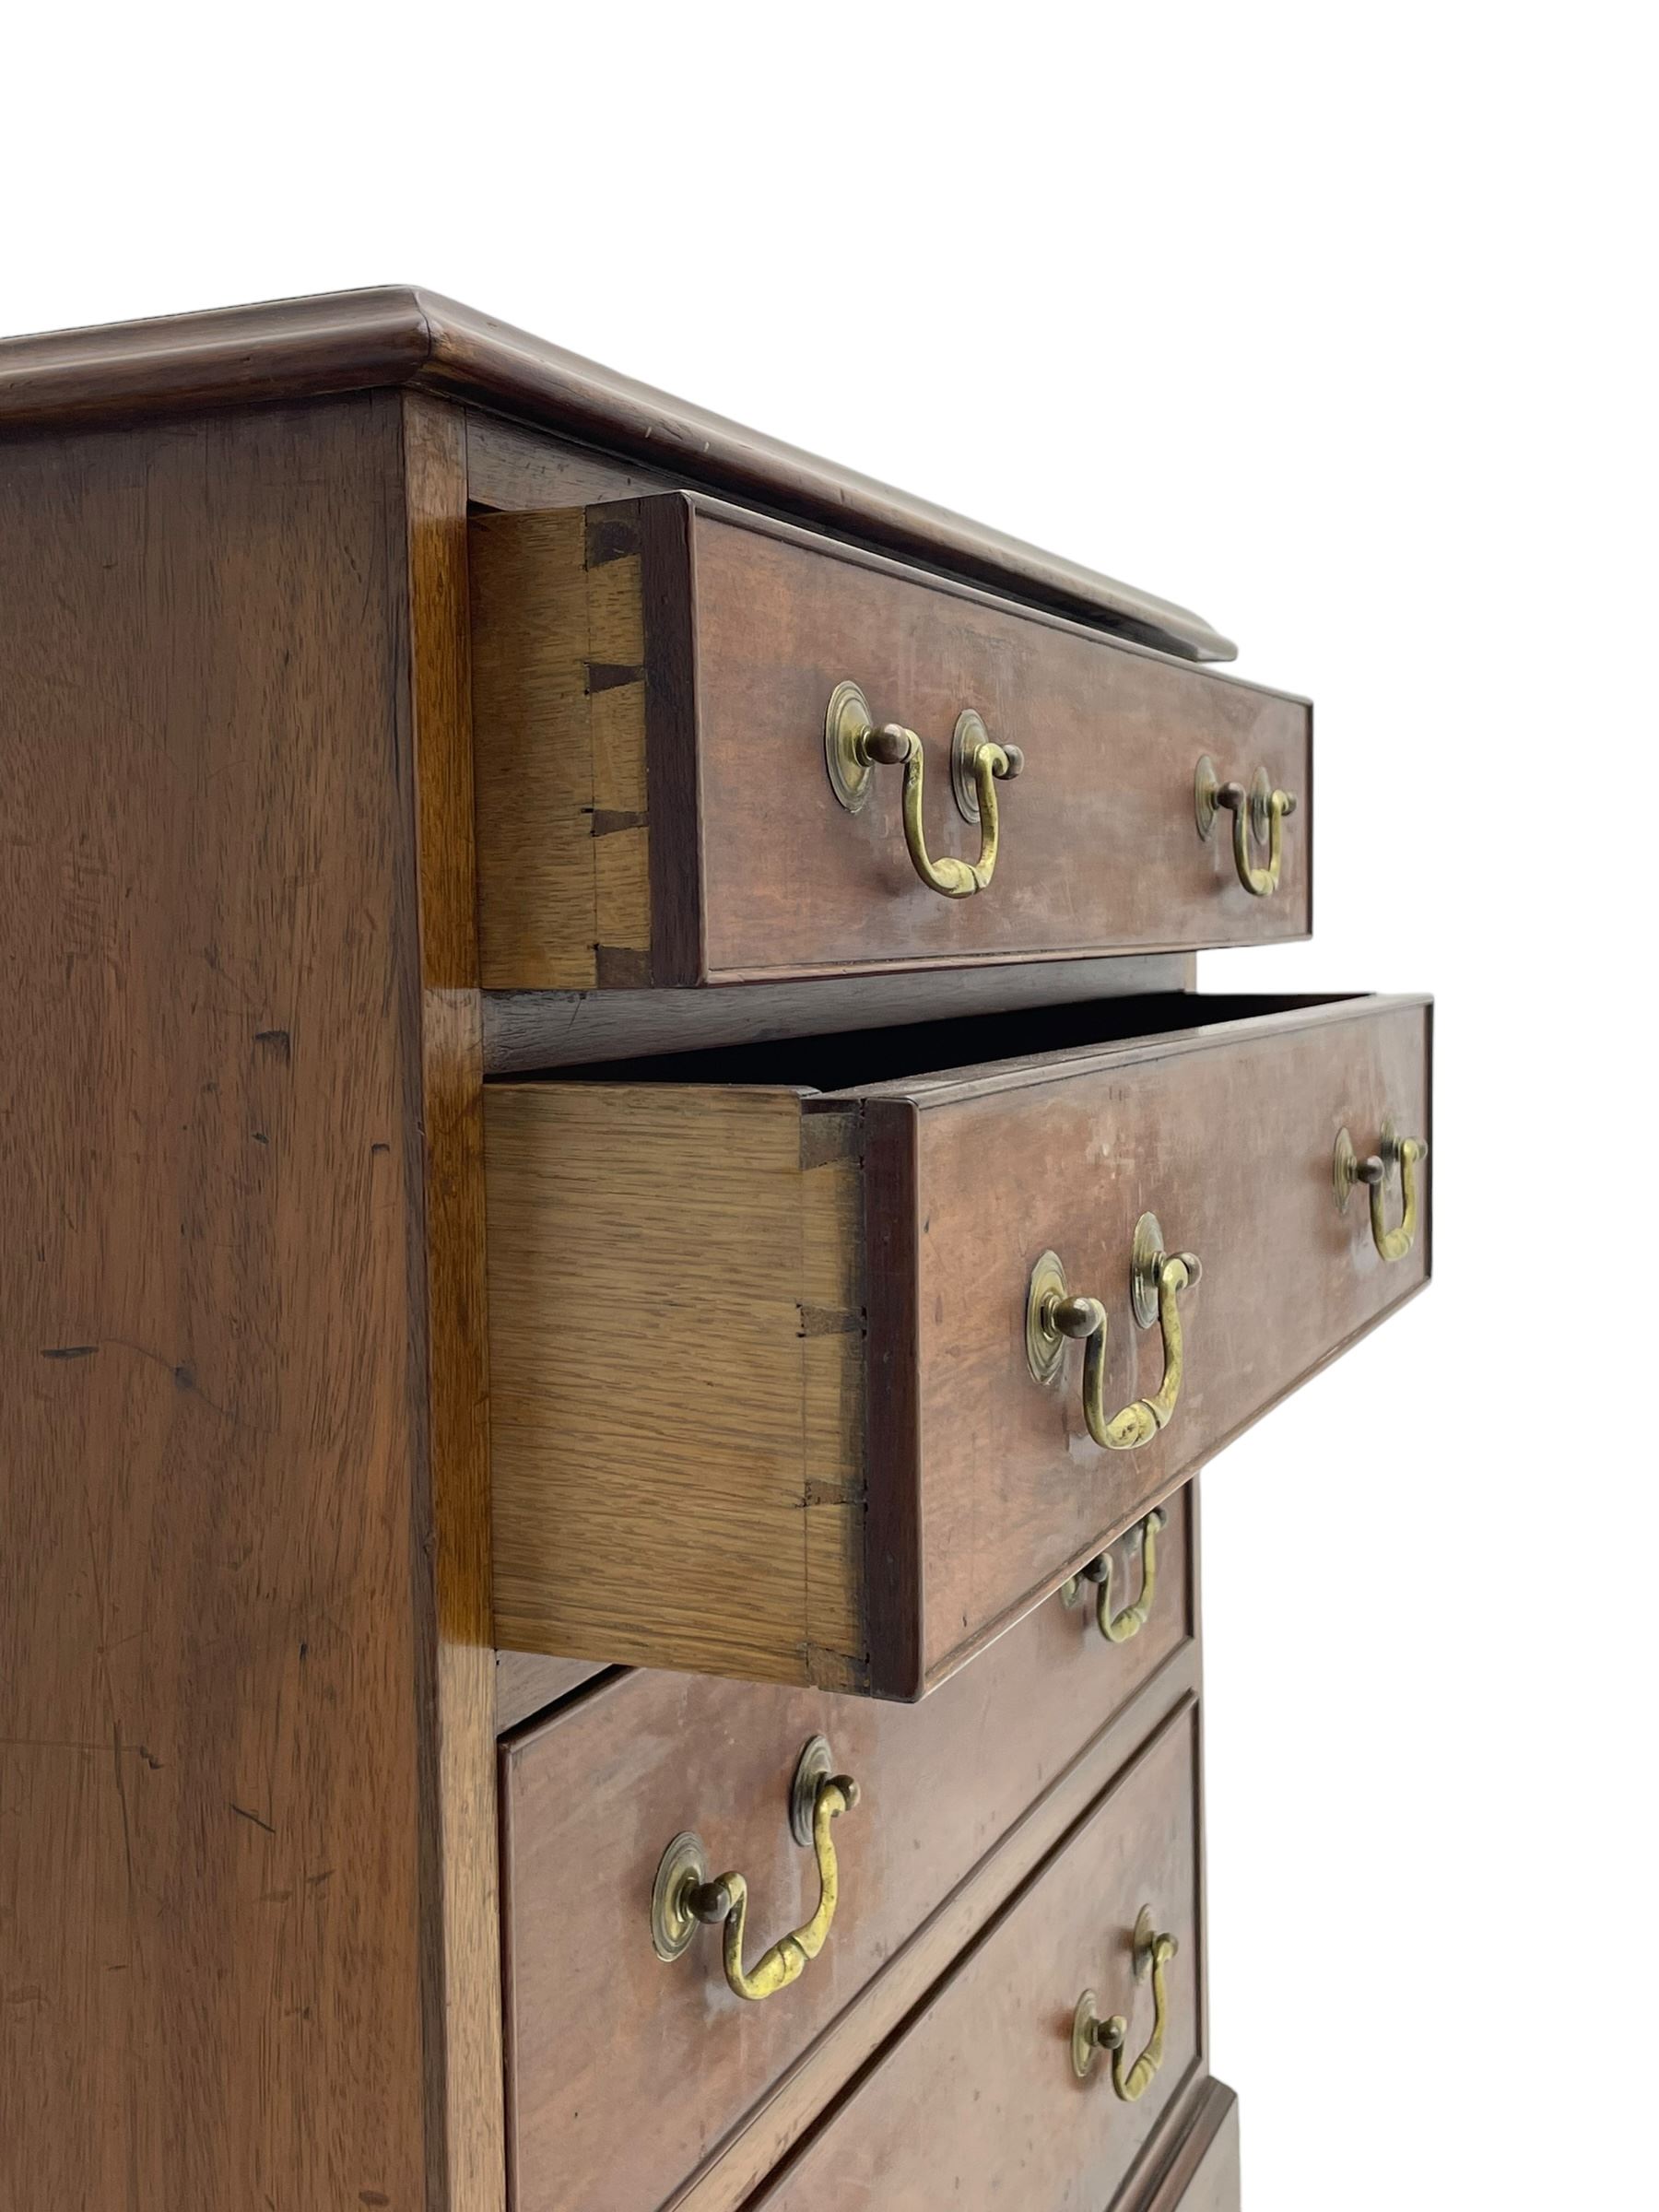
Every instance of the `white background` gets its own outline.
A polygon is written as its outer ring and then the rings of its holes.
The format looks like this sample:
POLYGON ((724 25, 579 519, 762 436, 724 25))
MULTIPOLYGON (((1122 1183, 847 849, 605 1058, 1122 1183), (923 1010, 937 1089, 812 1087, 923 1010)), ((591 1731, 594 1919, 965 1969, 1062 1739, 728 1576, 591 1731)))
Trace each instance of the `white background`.
POLYGON ((1438 994, 1435 1288, 1215 1465, 1205 1493, 1214 2065, 1241 2091, 1250 2212, 1653 2204, 1654 1629, 1659 1628, 1659 1458, 1653 1439, 1655 1141, 1652 1037, 1655 842, 1653 72, 1634 6, 1138 6, 738 7, 40 11, 5 31, 0 329, 25 330, 384 281, 422 282, 661 385, 1194 606, 1243 643, 1242 671, 1314 694, 1320 713, 1319 913, 1313 944, 1203 961, 1211 986, 1432 988, 1438 994))

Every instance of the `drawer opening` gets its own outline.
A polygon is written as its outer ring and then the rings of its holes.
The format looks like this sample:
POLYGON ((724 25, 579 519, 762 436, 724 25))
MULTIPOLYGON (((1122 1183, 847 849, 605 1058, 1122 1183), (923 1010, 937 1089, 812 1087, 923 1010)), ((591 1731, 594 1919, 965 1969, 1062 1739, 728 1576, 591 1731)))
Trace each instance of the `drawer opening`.
POLYGON ((1182 992, 1046 1006, 896 1027, 875 1029, 514 1073, 505 1080, 627 1085, 690 1083, 828 1091, 1110 1043, 1162 1037, 1244 1020, 1342 1003, 1363 994, 1230 994, 1182 992))

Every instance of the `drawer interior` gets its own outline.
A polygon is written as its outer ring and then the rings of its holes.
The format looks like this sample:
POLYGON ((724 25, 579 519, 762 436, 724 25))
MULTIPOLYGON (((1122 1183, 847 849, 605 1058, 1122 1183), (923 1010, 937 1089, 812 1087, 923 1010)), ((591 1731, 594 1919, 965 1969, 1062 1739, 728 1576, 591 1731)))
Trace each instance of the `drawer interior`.
MULTIPOLYGON (((993 1014, 559 1067, 539 1079, 606 1084, 701 1083, 830 1091, 903 1080, 924 1075, 1210 1029, 1219 1025, 1337 1004, 1363 994, 1243 994, 1179 992, 1031 1007, 993 1014)), ((512 1077, 516 1083, 538 1079, 534 1070, 512 1077)))

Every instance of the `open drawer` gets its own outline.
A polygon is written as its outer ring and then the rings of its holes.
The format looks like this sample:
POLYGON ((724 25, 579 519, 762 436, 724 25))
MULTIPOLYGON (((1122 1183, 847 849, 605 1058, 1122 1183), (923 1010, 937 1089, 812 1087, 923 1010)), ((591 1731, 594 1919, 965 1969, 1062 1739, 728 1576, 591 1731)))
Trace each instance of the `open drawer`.
POLYGON ((496 1636, 502 1647, 916 1698, 1090 1559, 1256 1417, 1427 1280, 1430 1007, 1426 998, 1270 999, 1181 994, 614 1065, 594 1076, 490 1084, 486 1098, 496 1636), (951 1067, 971 1048, 995 1059, 951 1067))

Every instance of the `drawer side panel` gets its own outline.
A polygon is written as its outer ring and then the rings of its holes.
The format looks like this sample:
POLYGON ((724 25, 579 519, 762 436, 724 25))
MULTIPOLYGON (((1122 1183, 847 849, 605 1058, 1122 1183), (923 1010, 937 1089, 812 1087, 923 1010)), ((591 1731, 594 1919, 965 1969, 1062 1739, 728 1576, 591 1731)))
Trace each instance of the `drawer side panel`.
POLYGON ((652 859, 647 782, 647 682, 642 549, 634 503, 479 517, 469 527, 480 966, 482 985, 576 991, 650 982, 652 859))
POLYGON ((800 1101, 790 1092, 513 1084, 486 1091, 496 1633, 500 1647, 857 1688, 867 1678, 861 1594, 854 1584, 864 1488, 855 1163, 845 1156, 803 1162, 800 1101))

